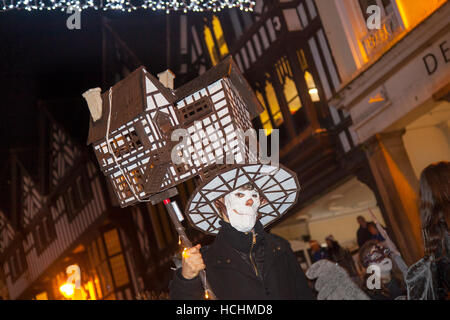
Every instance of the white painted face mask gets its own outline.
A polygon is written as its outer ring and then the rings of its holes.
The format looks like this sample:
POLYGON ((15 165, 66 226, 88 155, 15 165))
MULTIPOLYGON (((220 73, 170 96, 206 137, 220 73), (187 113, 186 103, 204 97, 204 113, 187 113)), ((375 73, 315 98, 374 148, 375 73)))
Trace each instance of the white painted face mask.
POLYGON ((241 232, 247 232, 253 229, 258 215, 257 210, 260 205, 260 196, 256 190, 251 190, 239 189, 227 194, 224 198, 224 200, 227 211, 228 217, 231 225, 237 230, 241 232), (250 206, 245 204, 251 199, 254 203, 250 206))

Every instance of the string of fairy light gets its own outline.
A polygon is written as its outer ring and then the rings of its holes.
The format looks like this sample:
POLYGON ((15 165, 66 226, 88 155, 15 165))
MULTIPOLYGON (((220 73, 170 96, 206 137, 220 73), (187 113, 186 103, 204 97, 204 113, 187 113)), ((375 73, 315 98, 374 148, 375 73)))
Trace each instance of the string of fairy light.
POLYGON ((166 13, 173 11, 188 12, 201 12, 210 11, 217 12, 225 9, 238 8, 243 11, 252 11, 255 4, 255 0, 211 0, 207 1, 201 0, 167 0, 163 1, 141 0, 0 0, 0 12, 12 10, 40 11, 49 10, 58 10, 65 11, 69 9, 82 11, 87 9, 102 10, 113 10, 129 12, 141 9, 156 11, 166 11, 166 13))

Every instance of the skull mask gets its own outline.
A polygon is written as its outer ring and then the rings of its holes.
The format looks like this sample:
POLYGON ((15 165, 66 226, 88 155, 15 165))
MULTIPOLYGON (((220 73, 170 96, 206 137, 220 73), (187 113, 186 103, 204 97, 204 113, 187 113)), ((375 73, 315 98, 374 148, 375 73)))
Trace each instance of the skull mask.
POLYGON ((228 218, 231 225, 237 230, 241 232, 247 232, 253 229, 257 219, 258 215, 257 211, 261 203, 261 199, 257 190, 252 187, 245 187, 238 189, 231 192, 224 197, 224 202, 228 218))

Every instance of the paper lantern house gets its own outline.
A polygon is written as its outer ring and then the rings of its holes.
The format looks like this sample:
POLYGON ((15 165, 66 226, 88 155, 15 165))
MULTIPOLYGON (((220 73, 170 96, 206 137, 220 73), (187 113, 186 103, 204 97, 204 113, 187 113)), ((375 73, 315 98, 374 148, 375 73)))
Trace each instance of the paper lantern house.
MULTIPOLYGON (((208 177, 223 166, 224 158, 231 153, 236 163, 246 163, 257 158, 248 149, 245 143, 236 133, 238 129, 245 131, 252 127, 251 120, 263 110, 252 90, 230 57, 207 72, 175 90, 166 87, 142 66, 102 94, 100 100, 98 89, 91 89, 83 95, 87 100, 91 114, 88 144, 92 144, 100 166, 112 185, 122 207, 130 205, 178 184, 197 175, 208 177), (175 165, 171 160, 171 151, 180 142, 171 140, 172 131, 179 128, 186 129, 189 134, 186 147, 175 151, 184 157, 184 162, 175 165)), ((169 79, 171 74, 164 74, 167 83, 169 79)))

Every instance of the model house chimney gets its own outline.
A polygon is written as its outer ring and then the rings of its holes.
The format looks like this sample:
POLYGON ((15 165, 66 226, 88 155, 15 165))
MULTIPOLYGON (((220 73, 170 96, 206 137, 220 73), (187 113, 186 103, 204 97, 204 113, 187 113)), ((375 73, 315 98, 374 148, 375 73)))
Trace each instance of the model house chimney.
POLYGON ((85 98, 85 99, 88 105, 92 118, 94 122, 98 120, 102 117, 102 105, 101 90, 98 86, 97 88, 93 88, 88 90, 81 95, 85 98))
POLYGON ((174 89, 174 81, 175 75, 171 70, 167 69, 167 70, 158 74, 159 81, 166 87, 172 89, 174 89))

